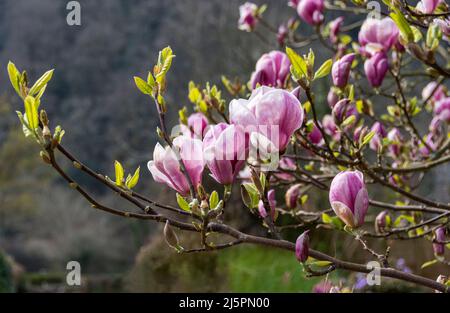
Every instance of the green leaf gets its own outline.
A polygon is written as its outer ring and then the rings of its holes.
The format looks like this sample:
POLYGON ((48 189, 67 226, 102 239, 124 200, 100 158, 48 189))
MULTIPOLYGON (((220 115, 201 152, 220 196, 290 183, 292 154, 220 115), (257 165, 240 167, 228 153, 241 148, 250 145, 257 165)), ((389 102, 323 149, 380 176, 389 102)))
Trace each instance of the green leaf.
POLYGON ((21 74, 20 73, 14 64, 10 60, 7 67, 7 69, 10 81, 13 87, 20 96, 20 90, 19 83, 21 74))
POLYGON ((349 89, 348 94, 348 98, 350 101, 354 101, 355 91, 354 86, 353 84, 349 86, 348 91, 349 89))
POLYGON ((267 6, 268 5, 264 4, 260 6, 257 11, 257 15, 260 16, 266 11, 267 7, 267 6))
POLYGON ((430 48, 431 50, 435 50, 439 44, 439 41, 442 37, 442 32, 438 24, 432 23, 429 27, 427 31, 426 40, 426 46, 430 48))
POLYGON ((212 209, 216 208, 217 205, 219 201, 219 196, 217 192, 218 191, 213 191, 210 196, 209 201, 210 209, 212 209))
POLYGON ((295 77, 297 80, 305 76, 307 76, 307 65, 304 59, 299 55, 292 49, 288 47, 286 47, 286 53, 291 63, 291 69, 292 73, 295 77))
POLYGON ((62 137, 64 136, 65 132, 61 127, 62 126, 58 125, 55 128, 54 134, 53 136, 54 140, 55 140, 59 143, 61 143, 62 137))
POLYGON ((152 87, 149 84, 139 77, 135 76, 134 79, 136 85, 139 90, 144 94, 148 95, 152 95, 153 91, 152 87))
POLYGON ((308 263, 308 265, 313 266, 322 267, 326 267, 333 264, 332 262, 328 261, 314 261, 310 263, 308 263))
POLYGON ((259 193, 255 185, 251 183, 244 183, 241 188, 241 192, 243 200, 246 206, 250 208, 251 209, 255 208, 258 206, 259 198, 259 193))
POLYGON ((332 67, 332 60, 330 59, 326 60, 315 73, 314 76, 314 80, 317 79, 327 76, 330 72, 332 67))
POLYGON ((115 181, 117 186, 122 186, 123 184, 124 174, 124 170, 120 162, 116 160, 114 164, 115 166, 115 176, 116 180, 115 181))
POLYGON ((147 78, 147 83, 152 89, 156 86, 156 82, 151 72, 149 72, 147 78))
POLYGON ((364 137, 362 142, 361 147, 364 146, 369 143, 371 139, 375 136, 375 131, 372 131, 370 132, 364 137))
POLYGON ((127 188, 131 189, 136 186, 139 180, 140 171, 140 167, 138 167, 134 173, 132 177, 131 175, 129 179, 127 178, 126 184, 127 188))
POLYGON ((402 221, 405 220, 409 223, 411 224, 415 224, 414 217, 407 215, 402 214, 396 218, 394 222, 394 226, 399 226, 402 221))
POLYGON ((35 83, 30 89, 29 91, 29 95, 34 96, 40 92, 46 85, 51 79, 54 71, 55 70, 51 69, 43 74, 35 83))
POLYGON ((323 223, 327 224, 331 224, 332 222, 331 216, 330 216, 326 213, 322 213, 322 219, 323 223))
POLYGON ((180 194, 176 193, 176 197, 177 201, 179 207, 184 211, 190 212, 190 209, 189 204, 180 194))
POLYGON ((191 103, 196 104, 202 99, 202 96, 200 91, 195 85, 192 81, 189 84, 189 92, 188 97, 191 102, 191 103))
POLYGON ((308 65, 312 68, 314 67, 315 59, 315 55, 312 49, 310 49, 307 57, 307 61, 308 65))
POLYGON ((413 42, 415 37, 413 32, 410 26, 405 18, 398 8, 393 8, 394 12, 390 13, 390 16, 394 21, 399 29, 402 36, 407 42, 413 42))
POLYGON ((302 205, 306 203, 309 197, 306 193, 305 195, 301 196, 300 201, 300 202, 302 205))
POLYGON ((421 269, 423 269, 432 265, 436 264, 439 261, 435 259, 434 260, 428 261, 424 263, 421 265, 421 269))
POLYGON ((179 116, 179 120, 181 124, 187 125, 187 119, 188 121, 187 114, 187 109, 185 106, 180 110, 178 112, 179 116))
POLYGON ((157 82, 160 83, 165 76, 166 74, 169 70, 171 66, 172 62, 172 59, 176 56, 174 55, 173 54, 172 50, 169 46, 160 51, 160 52, 158 60, 158 65, 160 66, 160 70, 159 71, 155 76, 157 82))
POLYGON ((25 136, 26 137, 28 137, 32 135, 32 133, 28 125, 28 123, 26 119, 26 116, 22 116, 24 115, 19 111, 16 111, 16 115, 17 114, 20 121, 22 125, 22 129, 25 136))
POLYGON ((413 33, 414 41, 415 42, 416 42, 420 41, 423 37, 423 36, 421 32, 417 27, 413 26, 411 26, 411 29, 413 33))
POLYGON ((260 179, 261 185, 263 189, 264 190, 265 190, 267 183, 266 175, 262 172, 260 174, 260 179))
POLYGON ((341 126, 344 127, 348 126, 354 123, 356 119, 357 118, 353 115, 352 115, 348 117, 342 122, 341 126))
POLYGON ((33 131, 39 126, 39 119, 38 112, 35 99, 31 96, 27 96, 25 99, 24 103, 25 107, 25 113, 29 128, 33 131))
POLYGON ((340 41, 343 45, 347 45, 352 42, 352 37, 346 34, 341 34, 343 35, 339 35, 339 39, 340 41))

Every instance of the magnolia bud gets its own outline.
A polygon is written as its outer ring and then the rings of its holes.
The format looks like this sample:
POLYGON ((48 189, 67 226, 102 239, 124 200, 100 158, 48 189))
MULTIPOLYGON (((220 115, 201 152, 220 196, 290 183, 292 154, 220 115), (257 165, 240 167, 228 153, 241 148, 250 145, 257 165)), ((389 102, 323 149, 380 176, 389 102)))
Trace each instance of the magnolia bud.
POLYGON ((40 113, 40 119, 41 123, 45 126, 49 123, 47 115, 45 110, 41 110, 40 113))
POLYGON ((170 226, 170 224, 168 220, 167 220, 165 224, 164 229, 163 231, 166 243, 171 247, 177 250, 177 251, 181 251, 182 249, 179 244, 179 242, 178 238, 176 234, 170 226))
POLYGON ((309 230, 308 230, 303 233, 297 238, 295 248, 295 252, 297 260, 303 263, 304 262, 308 259, 309 253, 309 230))
POLYGON ((43 161, 48 164, 51 164, 51 161, 47 154, 43 151, 40 151, 40 155, 43 161))
POLYGON ((296 208, 298 199, 301 194, 301 189, 302 185, 300 184, 295 184, 288 189, 285 196, 286 205, 289 209, 293 209, 296 208))
POLYGON ((264 219, 266 218, 268 214, 267 215, 267 211, 264 206, 264 203, 261 199, 258 204, 258 211, 260 216, 264 219))
POLYGON ((385 232, 385 231, 390 225, 390 218, 387 211, 381 211, 377 216, 375 220, 375 226, 376 232, 380 234, 385 232))
POLYGON ((348 226, 352 228, 356 228, 360 226, 364 223, 365 218, 369 205, 369 196, 364 181, 363 172, 357 171, 345 171, 336 175, 333 180, 330 187, 329 198, 332 208, 338 217, 348 226))
POLYGON ((433 248, 434 254, 438 257, 440 257, 444 255, 445 251, 445 244, 444 244, 446 237, 445 233, 446 231, 445 227, 442 226, 442 227, 437 228, 435 231, 435 239, 436 243, 433 243, 433 248))

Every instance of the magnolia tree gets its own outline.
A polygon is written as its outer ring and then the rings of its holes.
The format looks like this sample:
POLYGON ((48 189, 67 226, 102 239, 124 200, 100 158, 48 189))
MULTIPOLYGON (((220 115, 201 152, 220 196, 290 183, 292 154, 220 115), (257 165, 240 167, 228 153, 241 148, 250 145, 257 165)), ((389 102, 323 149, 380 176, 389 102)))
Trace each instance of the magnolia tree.
MULTIPOLYGON (((96 209, 120 216, 164 223, 164 233, 167 243, 179 253, 186 253, 224 249, 241 244, 253 244, 290 250, 303 266, 307 276, 323 276, 337 269, 368 274, 379 263, 378 274, 444 292, 449 292, 449 278, 442 274, 435 280, 395 268, 389 258, 390 250, 380 251, 369 246, 367 238, 377 238, 381 241, 426 239, 436 258, 422 265, 447 264, 444 251, 449 247, 448 230, 450 204, 416 192, 426 173, 436 167, 445 165, 450 159, 450 100, 443 82, 450 77, 449 58, 450 23, 448 7, 442 0, 422 0, 414 7, 405 0, 384 0, 383 4, 359 1, 290 0, 287 4, 293 8, 294 17, 275 28, 262 17, 266 7, 245 2, 240 8, 239 29, 259 34, 262 40, 278 40, 280 50, 261 55, 247 84, 222 77, 224 87, 233 99, 227 104, 219 87, 207 84, 204 88, 189 82, 189 98, 193 105, 192 114, 185 108, 179 111, 179 123, 169 130, 165 113, 174 106, 166 104, 167 78, 175 55, 169 47, 160 51, 156 64, 145 79, 134 77, 137 88, 151 99, 159 119, 158 135, 160 140, 147 167, 155 181, 174 189, 178 207, 157 202, 133 189, 139 181, 139 169, 127 175, 119 162, 115 161, 115 179, 111 179, 86 165, 61 144, 64 132, 60 126, 51 127, 45 110, 40 106, 42 97, 54 71, 48 71, 31 86, 26 75, 9 62, 8 71, 12 85, 24 102, 25 112, 17 112, 25 135, 34 138, 41 147, 41 157, 96 209), (318 226, 352 236, 368 254, 371 266, 333 257, 312 248, 308 240, 318 226), (76 169, 92 177, 135 206, 134 212, 101 204, 71 177, 60 164, 59 158, 68 159, 76 169), (227 212, 232 189, 241 190, 242 210, 251 210, 256 223, 267 229, 267 236, 257 236, 243 232, 230 224, 227 212), (317 40, 329 52, 330 58, 317 66, 313 50, 302 56, 298 51, 317 40), (315 210, 308 204, 308 193, 324 192, 329 195, 329 210, 315 210), (313 85, 330 77, 332 82, 325 103, 319 102, 313 85), (198 248, 185 249, 179 236, 186 231, 199 233, 198 248), (384 202, 373 199, 370 191, 376 188, 392 191, 398 199, 384 202), (348 25, 343 15, 330 21, 326 17, 331 11, 358 14, 361 20, 348 25), (207 173, 222 187, 211 191, 201 183, 207 173), (298 231, 298 240, 292 243, 283 238, 286 227, 298 231), (298 29, 299 25, 312 28, 313 35, 304 37, 298 29), (417 94, 418 77, 427 83, 421 94, 417 94), (428 124, 426 132, 416 125, 418 119, 428 124), (324 108, 332 113, 319 117, 324 108), (283 194, 286 203, 278 203, 283 194), (351 37, 358 31, 358 38, 351 37)), ((326 282, 316 289, 324 292, 349 290, 326 282)))

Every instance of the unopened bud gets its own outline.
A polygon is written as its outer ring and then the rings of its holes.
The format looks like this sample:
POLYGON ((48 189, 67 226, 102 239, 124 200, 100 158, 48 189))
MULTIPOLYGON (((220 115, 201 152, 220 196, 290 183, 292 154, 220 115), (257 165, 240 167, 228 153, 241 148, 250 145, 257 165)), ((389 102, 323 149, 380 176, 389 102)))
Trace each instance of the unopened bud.
POLYGON ((380 234, 384 233, 386 230, 390 225, 390 218, 387 211, 381 211, 377 216, 375 220, 375 228, 377 233, 380 234))
POLYGON ((446 234, 445 236, 446 228, 442 226, 435 230, 435 243, 433 243, 433 250, 436 257, 441 257, 444 255, 445 251, 445 246, 446 234))
POLYGON ((157 129, 157 134, 159 138, 163 139, 165 138, 164 133, 158 126, 157 129))
POLYGON ((43 151, 40 151, 40 155, 43 161, 48 164, 51 164, 51 161, 47 154, 43 151))
POLYGON ((293 209, 297 207, 297 201, 299 197, 301 194, 301 184, 296 184, 292 186, 287 190, 285 197, 286 206, 290 209, 293 209))
POLYGON ((179 245, 179 241, 177 236, 176 234, 171 227, 169 221, 167 220, 163 231, 166 243, 171 247, 178 251, 178 252, 182 251, 182 247, 179 245))
POLYGON ((197 190, 199 198, 203 200, 207 199, 207 195, 205 190, 203 186, 200 184, 199 186, 198 184, 197 190))
POLYGON ((264 206, 264 203, 261 199, 258 204, 258 211, 260 216, 264 219, 266 218, 268 214, 267 215, 267 211, 264 206))
POLYGON ((309 253, 309 230, 307 230, 298 237, 296 241, 295 250, 295 254, 298 261, 303 263, 308 259, 309 253))
POLYGON ((40 113, 40 119, 41 123, 45 126, 47 126, 49 122, 48 119, 47 115, 45 110, 41 110, 40 113))
POLYGON ((49 128, 47 125, 44 125, 42 130, 42 134, 45 139, 50 140, 52 138, 50 129, 49 128))

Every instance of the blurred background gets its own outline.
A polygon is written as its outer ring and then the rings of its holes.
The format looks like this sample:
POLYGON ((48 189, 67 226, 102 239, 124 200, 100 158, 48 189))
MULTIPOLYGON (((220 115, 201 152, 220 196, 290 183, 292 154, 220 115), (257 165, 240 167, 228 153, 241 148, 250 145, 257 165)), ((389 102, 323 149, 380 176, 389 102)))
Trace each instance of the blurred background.
MULTIPOLYGON (((47 70, 55 67, 54 76, 46 91, 43 101, 52 125, 60 124, 66 132, 63 141, 66 147, 92 168, 106 175, 113 176, 115 160, 119 160, 130 171, 141 165, 141 178, 137 190, 160 202, 174 203, 174 193, 154 183, 146 166, 156 142, 157 115, 151 102, 135 88, 132 76, 145 76, 162 48, 170 44, 176 55, 168 80, 167 98, 171 125, 177 122, 177 111, 185 105, 193 112, 187 97, 187 85, 190 80, 203 85, 208 81, 223 89, 220 80, 221 74, 247 82, 257 60, 262 53, 278 48, 275 35, 267 35, 267 42, 237 29, 238 7, 244 1, 200 0, 90 0, 81 1, 81 26, 67 26, 67 0, 1 0, 0 5, 0 197, 0 291, 65 291, 178 292, 250 291, 297 292, 308 291, 321 279, 306 279, 293 254, 259 247, 243 246, 215 253, 178 255, 163 242, 161 224, 123 219, 96 211, 40 160, 37 145, 23 136, 15 110, 22 110, 23 105, 11 88, 6 70, 7 61, 12 60, 21 71, 26 69, 32 82, 47 70), (65 284, 66 264, 73 259, 81 263, 83 286, 70 288, 65 284)), ((319 229, 314 237, 314 247, 341 257, 364 261, 368 256, 347 237, 319 229)), ((420 264, 432 258, 431 245, 416 241, 390 243, 395 248, 393 257, 404 256, 407 266, 422 274, 434 278, 440 270, 439 266, 421 271, 420 264)), ((106 204, 128 205, 68 164, 67 171, 106 204)), ((253 223, 251 215, 239 203, 239 195, 235 194, 233 208, 229 215, 230 223, 250 232, 263 234, 264 230, 253 223)), ((440 168, 441 174, 427 177, 424 191, 444 201, 449 200, 448 166, 440 168)), ((274 26, 297 14, 287 6, 287 1, 265 0, 269 7, 265 15, 274 26)), ((328 82, 323 80, 316 90, 319 102, 324 103, 321 115, 328 109, 325 104, 328 82)), ((311 195, 313 208, 327 208, 326 196, 311 195)), ((183 246, 199 244, 197 235, 182 234, 183 246)), ((357 277, 337 272, 331 279, 356 281, 357 277)), ((392 199, 393 195, 371 190, 372 196, 392 199)), ((384 288, 395 290, 411 287, 388 283, 384 288)), ((316 58, 323 61, 325 49, 316 48, 316 58)), ((299 232, 293 231, 285 236, 294 240, 299 232)), ((302 27, 298 30, 307 34, 309 27, 302 27)), ((347 23, 358 17, 348 15, 347 23)))

